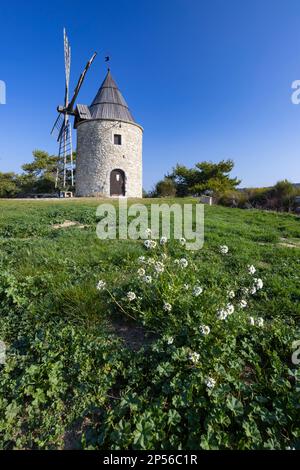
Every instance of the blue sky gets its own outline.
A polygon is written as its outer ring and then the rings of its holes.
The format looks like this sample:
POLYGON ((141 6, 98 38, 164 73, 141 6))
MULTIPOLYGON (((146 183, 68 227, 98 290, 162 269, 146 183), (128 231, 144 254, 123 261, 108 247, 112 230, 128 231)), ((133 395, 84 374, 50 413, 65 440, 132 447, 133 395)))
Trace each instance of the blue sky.
POLYGON ((232 158, 236 164, 233 174, 243 180, 241 186, 257 186, 270 185, 283 178, 287 178, 294 182, 300 182, 300 107, 291 103, 291 83, 300 77, 300 0, 115 0, 111 2, 99 0, 51 0, 51 2, 2 0, 0 8, 0 80, 5 80, 7 87, 7 105, 0 105, 0 171, 19 171, 22 163, 30 161, 32 149, 41 148, 55 154, 57 141, 48 134, 56 116, 55 108, 63 99, 64 81, 62 30, 66 25, 72 49, 71 88, 73 88, 84 65, 94 50, 98 51, 98 56, 89 72, 77 102, 90 104, 105 75, 104 55, 111 55, 111 71, 136 119, 144 128, 144 187, 148 189, 178 162, 190 166, 199 161, 232 158))

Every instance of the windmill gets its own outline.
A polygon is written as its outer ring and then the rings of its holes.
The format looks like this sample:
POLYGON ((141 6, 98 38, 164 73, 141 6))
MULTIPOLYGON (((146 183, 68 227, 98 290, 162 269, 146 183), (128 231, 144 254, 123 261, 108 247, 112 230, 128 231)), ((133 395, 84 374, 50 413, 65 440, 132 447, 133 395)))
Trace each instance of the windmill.
POLYGON ((70 77, 71 55, 71 49, 65 28, 63 31, 64 39, 64 51, 65 73, 65 86, 64 105, 57 106, 58 116, 51 131, 51 135, 56 130, 58 134, 57 140, 59 144, 58 159, 55 186, 57 188, 61 187, 65 190, 67 187, 67 181, 70 176, 72 188, 74 185, 74 168, 72 142, 72 126, 70 116, 75 116, 76 112, 74 109, 74 105, 87 72, 98 53, 95 52, 87 63, 78 80, 72 99, 69 102, 69 87, 70 77))

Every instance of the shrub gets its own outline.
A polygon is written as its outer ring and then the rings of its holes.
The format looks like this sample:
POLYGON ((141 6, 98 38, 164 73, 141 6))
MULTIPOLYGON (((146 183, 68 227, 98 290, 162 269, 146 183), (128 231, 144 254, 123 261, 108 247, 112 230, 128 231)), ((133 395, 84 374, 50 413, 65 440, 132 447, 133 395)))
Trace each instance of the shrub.
POLYGON ((153 197, 174 197, 176 194, 176 187, 174 182, 170 178, 166 178, 163 180, 159 181, 156 185, 153 193, 153 197))

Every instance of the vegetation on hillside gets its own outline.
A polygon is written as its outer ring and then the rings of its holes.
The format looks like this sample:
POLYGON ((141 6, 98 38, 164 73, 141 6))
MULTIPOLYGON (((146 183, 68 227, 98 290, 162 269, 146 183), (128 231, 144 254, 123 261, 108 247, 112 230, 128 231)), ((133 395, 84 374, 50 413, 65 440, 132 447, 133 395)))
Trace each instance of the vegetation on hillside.
MULTIPOLYGON (((229 176, 234 167, 234 162, 230 160, 223 160, 217 163, 207 161, 199 162, 192 169, 182 165, 178 165, 163 179, 157 182, 153 190, 148 193, 143 190, 143 197, 176 197, 199 196, 204 194, 213 196, 215 203, 232 207, 251 208, 286 211, 293 211, 300 205, 295 202, 296 196, 300 195, 300 188, 286 180, 278 181, 274 187, 268 188, 252 188, 240 190, 236 187, 242 182, 238 178, 229 176)), ((19 175, 12 173, 0 173, 0 198, 33 197, 38 194, 52 195, 58 195, 59 189, 55 187, 58 157, 41 150, 33 150, 33 161, 22 166, 23 173, 19 175)), ((71 175, 67 173, 67 181, 68 189, 72 191, 71 182, 71 175)), ((73 152, 73 159, 76 163, 76 152, 73 152)))
POLYGON ((175 196, 182 197, 200 195, 208 191, 215 194, 222 194, 224 191, 233 190, 242 182, 236 178, 230 178, 229 174, 233 169, 235 163, 231 160, 223 160, 218 163, 214 163, 206 161, 196 163, 195 167, 190 169, 183 165, 177 164, 170 174, 169 174, 162 180, 157 183, 153 192, 153 196, 159 197, 162 196, 175 196))
MULTIPOLYGON (((0 198, 4 198, 19 197, 43 193, 50 194, 58 193, 58 190, 55 186, 56 175, 59 162, 58 157, 42 150, 33 150, 33 161, 22 165, 23 173, 19 174, 13 173, 0 173, 0 198)), ((70 175, 67 174, 67 183, 71 186, 70 175)), ((76 152, 73 153, 73 158, 76 159, 76 152)))
MULTIPOLYGON (((0 447, 4 449, 45 449, 68 448, 103 449, 273 449, 300 448, 299 366, 292 364, 293 342, 300 338, 299 221, 294 215, 211 207, 205 207, 205 243, 202 251, 188 252, 183 241, 138 241, 98 240, 95 233, 97 201, 80 200, 52 202, 0 201, 0 339, 5 342, 7 350, 6 364, 0 366, 0 447), (67 219, 79 222, 84 228, 52 228, 67 219)), ((194 200, 173 199, 168 202, 190 202, 194 200)))
POLYGON ((215 163, 204 161, 195 165, 195 167, 190 169, 182 165, 177 165, 170 174, 166 175, 164 179, 158 182, 152 192, 150 192, 150 197, 178 197, 208 195, 212 196, 215 203, 231 207, 250 208, 285 211, 293 211, 300 205, 295 202, 296 196, 300 196, 300 189, 287 180, 283 180, 276 183, 273 187, 265 188, 236 189, 242 181, 235 178, 231 178, 230 175, 234 167, 234 162, 230 160, 215 163))

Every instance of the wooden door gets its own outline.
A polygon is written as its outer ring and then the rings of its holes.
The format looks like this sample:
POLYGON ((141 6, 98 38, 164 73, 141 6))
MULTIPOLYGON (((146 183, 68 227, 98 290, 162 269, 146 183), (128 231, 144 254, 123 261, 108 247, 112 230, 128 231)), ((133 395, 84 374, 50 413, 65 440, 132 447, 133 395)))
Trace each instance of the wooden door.
POLYGON ((125 174, 123 170, 117 169, 113 169, 110 175, 110 195, 113 196, 125 196, 125 174))

